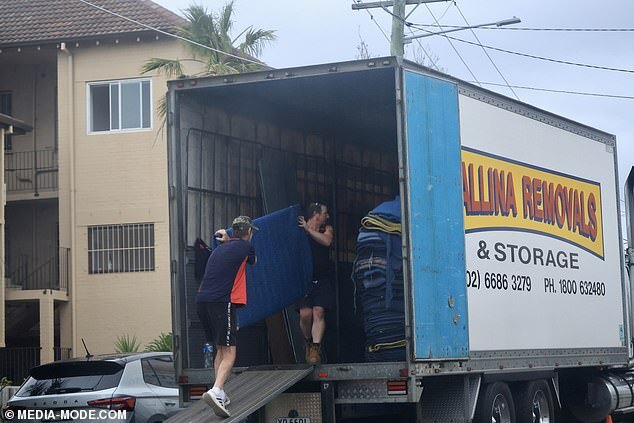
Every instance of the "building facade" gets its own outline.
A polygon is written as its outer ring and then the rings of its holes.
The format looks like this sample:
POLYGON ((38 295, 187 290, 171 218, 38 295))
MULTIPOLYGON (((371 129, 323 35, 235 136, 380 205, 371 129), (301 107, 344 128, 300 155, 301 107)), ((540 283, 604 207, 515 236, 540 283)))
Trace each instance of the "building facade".
POLYGON ((4 173, 6 188, 4 260, 4 311, 0 334, 0 374, 19 379, 26 368, 52 360, 85 354, 84 342, 91 354, 113 352, 117 337, 124 335, 136 336, 142 347, 162 333, 171 331, 166 131, 157 104, 166 93, 166 77, 155 74, 142 75, 141 67, 149 58, 186 58, 188 54, 181 42, 114 15, 108 10, 167 32, 184 23, 181 18, 147 0, 104 0, 99 3, 106 11, 84 3, 14 0, 0 4, 0 113, 17 118, 33 126, 30 132, 5 136, 4 173))

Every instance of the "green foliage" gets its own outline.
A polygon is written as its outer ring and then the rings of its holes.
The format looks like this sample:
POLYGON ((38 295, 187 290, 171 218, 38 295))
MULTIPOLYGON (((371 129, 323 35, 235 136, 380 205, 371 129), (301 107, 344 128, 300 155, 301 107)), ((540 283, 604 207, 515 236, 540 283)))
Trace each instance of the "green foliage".
POLYGON ((138 352, 141 346, 137 340, 136 336, 132 336, 125 334, 116 338, 115 345, 115 351, 118 353, 123 353, 138 352))
POLYGON ((254 59, 262 53, 263 47, 276 39, 275 30, 254 29, 251 25, 232 39, 231 34, 233 26, 234 4, 233 0, 225 4, 217 14, 200 5, 191 5, 183 12, 188 24, 176 30, 178 35, 199 44, 184 42, 193 57, 185 59, 170 59, 152 58, 145 63, 142 68, 143 73, 156 71, 170 77, 184 77, 183 62, 187 61, 196 62, 203 70, 199 75, 215 75, 237 73, 265 68, 263 63, 253 63, 254 59), (213 50, 200 46, 210 46, 213 50))
POLYGON ((145 349, 146 352, 172 352, 173 350, 172 337, 172 333, 171 332, 167 333, 162 333, 156 338, 147 345, 145 349))
POLYGON ((172 59, 152 58, 145 63, 142 67, 142 73, 146 73, 151 72, 156 70, 160 71, 170 78, 178 77, 182 77, 184 72, 183 71, 181 62, 177 59, 172 59))
POLYGON ((2 392, 6 386, 8 386, 12 384, 12 381, 6 377, 2 377, 1 379, 0 377, 0 392, 2 392))

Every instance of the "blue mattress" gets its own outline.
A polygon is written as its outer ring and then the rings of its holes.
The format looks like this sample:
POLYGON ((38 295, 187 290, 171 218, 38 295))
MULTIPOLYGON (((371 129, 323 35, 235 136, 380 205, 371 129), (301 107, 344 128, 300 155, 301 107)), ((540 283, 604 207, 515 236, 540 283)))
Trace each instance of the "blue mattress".
MULTIPOLYGON (((304 230, 300 229, 296 223, 301 208, 296 205, 256 219, 253 223, 261 229, 256 232, 251 241, 256 251, 257 259, 256 265, 247 267, 247 305, 238 310, 238 327, 246 327, 267 317, 291 305, 305 294, 311 282, 312 276, 312 258, 308 237, 304 230)), ((213 247, 217 246, 218 241, 213 239, 213 247)), ((228 229, 229 235, 232 230, 228 229)))

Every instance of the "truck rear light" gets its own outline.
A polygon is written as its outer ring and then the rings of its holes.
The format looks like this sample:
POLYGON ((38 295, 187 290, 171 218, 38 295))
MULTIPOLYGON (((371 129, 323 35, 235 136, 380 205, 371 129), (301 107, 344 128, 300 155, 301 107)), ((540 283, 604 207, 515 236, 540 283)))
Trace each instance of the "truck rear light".
POLYGON ((189 380, 188 376, 182 376, 184 375, 180 376, 179 375, 178 383, 181 384, 186 384, 190 381, 189 380))
POLYGON ((407 380, 397 380, 395 381, 388 381, 387 384, 387 394, 390 395, 407 395, 407 380))
POLYGON ((192 399, 198 399, 208 390, 206 385, 194 385, 189 387, 189 398, 192 399))
POLYGON ((102 408, 112 410, 117 410, 134 411, 136 401, 136 397, 127 396, 125 397, 116 397, 110 398, 91 401, 87 403, 90 406, 98 408, 102 408))
POLYGON ((406 368, 399 370, 399 376, 402 377, 408 377, 409 370, 406 368))

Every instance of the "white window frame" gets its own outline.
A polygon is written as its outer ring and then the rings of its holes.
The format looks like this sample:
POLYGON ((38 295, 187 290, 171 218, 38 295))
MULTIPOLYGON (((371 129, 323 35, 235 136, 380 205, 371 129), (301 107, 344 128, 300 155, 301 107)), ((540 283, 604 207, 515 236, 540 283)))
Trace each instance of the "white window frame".
MULTIPOLYGON (((86 83, 86 129, 88 135, 99 135, 117 133, 144 132, 152 131, 154 124, 154 112, 152 78, 132 78, 125 79, 98 81, 94 81, 86 83), (119 105, 119 114, 118 119, 120 128, 101 131, 92 131, 91 123, 92 113, 92 109, 91 86, 108 85, 108 98, 110 99, 112 84, 119 84, 119 93, 118 97, 119 105), (140 94, 140 111, 141 125, 143 120, 143 109, 142 82, 149 82, 149 91, 150 97, 149 101, 150 107, 150 124, 149 128, 130 128, 122 129, 122 110, 121 105, 122 97, 120 88, 122 83, 130 83, 138 81, 140 94)), ((109 101, 109 115, 110 125, 112 125, 111 118, 111 101, 109 101)))

